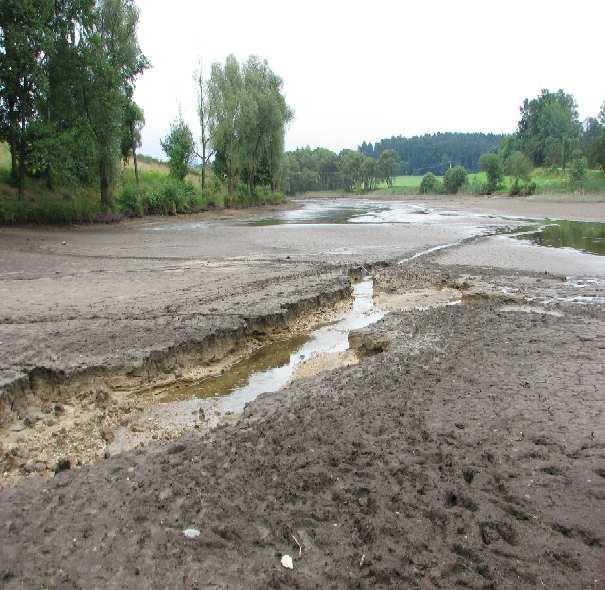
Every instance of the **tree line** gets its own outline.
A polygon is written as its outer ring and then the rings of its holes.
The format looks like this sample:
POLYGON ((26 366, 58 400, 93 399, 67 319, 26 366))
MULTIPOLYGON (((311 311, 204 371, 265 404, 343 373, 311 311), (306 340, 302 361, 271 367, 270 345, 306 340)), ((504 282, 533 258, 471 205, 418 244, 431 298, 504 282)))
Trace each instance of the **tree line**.
POLYGON ((484 153, 498 148, 503 136, 495 134, 447 132, 443 133, 428 134, 408 138, 400 136, 382 139, 374 144, 364 141, 358 148, 361 153, 367 156, 378 158, 383 150, 392 149, 398 153, 400 161, 399 175, 420 175, 430 172, 440 176, 444 174, 449 168, 459 165, 463 166, 467 171, 474 172, 479 171, 479 157, 484 153))
MULTIPOLYGON (((65 186, 98 186, 103 209, 120 208, 122 195, 116 200, 114 194, 120 175, 120 161, 133 160, 137 191, 141 194, 137 150, 140 146, 144 114, 133 98, 137 78, 150 66, 137 41, 139 13, 134 0, 1 0, 0 5, 0 141, 8 143, 11 157, 10 181, 16 186, 22 201, 26 178, 36 178, 46 182, 49 189, 65 186)), ((207 80, 201 65, 195 76, 198 95, 198 111, 201 134, 197 142, 190 128, 180 115, 176 117, 162 142, 171 174, 181 186, 165 189, 192 194, 193 187, 185 185, 185 177, 193 170, 200 173, 201 192, 206 192, 210 167, 216 194, 221 192, 224 184, 229 195, 253 195, 260 184, 276 192, 283 180, 285 128, 294 115, 283 94, 281 78, 273 72, 265 60, 252 56, 240 63, 232 54, 222 63, 213 63, 207 80)), ((145 195, 135 195, 128 186, 128 201, 145 200, 145 195)))
POLYGON ((532 99, 525 99, 520 109, 521 114, 516 133, 503 139, 500 151, 505 158, 514 151, 521 151, 531 160, 534 166, 561 167, 564 171, 573 160, 585 158, 585 164, 591 168, 601 167, 605 173, 605 101, 597 115, 580 122, 576 101, 573 95, 561 90, 554 92, 544 88, 538 96, 532 99))
POLYGON ((573 95, 561 90, 554 92, 544 88, 539 95, 532 99, 525 99, 520 108, 520 119, 515 133, 503 138, 498 149, 482 155, 480 159, 480 168, 486 173, 487 181, 484 188, 487 193, 495 192, 501 185, 505 173, 512 177, 511 194, 527 194, 535 190, 530 181, 532 169, 536 167, 547 167, 561 170, 567 174, 570 189, 582 188, 589 168, 601 168, 605 174, 605 101, 596 116, 587 118, 584 122, 580 122, 576 101, 573 95))
POLYGON ((171 174, 182 181, 193 164, 199 162, 202 191, 206 188, 207 167, 211 164, 215 179, 225 179, 228 194, 232 195, 238 188, 253 196, 258 185, 268 185, 274 193, 282 181, 285 129, 293 117, 293 111, 287 104, 282 91, 283 80, 273 72, 266 61, 253 55, 241 64, 232 54, 223 63, 213 63, 208 80, 204 78, 202 65, 195 75, 198 94, 198 115, 201 134, 198 143, 194 140, 192 131, 180 115, 174 120, 168 133, 161 144, 168 158, 171 174))
POLYGON ((386 182, 388 186, 392 185, 393 176, 397 175, 399 170, 399 155, 393 150, 384 150, 378 158, 367 156, 355 150, 345 149, 338 154, 326 148, 318 148, 312 149, 308 147, 285 153, 283 172, 285 190, 289 193, 297 193, 309 191, 319 191, 342 190, 346 192, 367 192, 375 189, 378 183, 386 182))
POLYGON ((137 37, 138 10, 133 0, 3 0, 0 4, 0 140, 8 142, 11 155, 11 177, 22 195, 26 176, 43 177, 51 189, 56 184, 80 183, 85 184, 98 183, 102 202, 108 207, 112 201, 112 192, 120 156, 127 157, 135 153, 140 141, 143 113, 133 100, 136 79, 150 64, 139 48, 137 37))

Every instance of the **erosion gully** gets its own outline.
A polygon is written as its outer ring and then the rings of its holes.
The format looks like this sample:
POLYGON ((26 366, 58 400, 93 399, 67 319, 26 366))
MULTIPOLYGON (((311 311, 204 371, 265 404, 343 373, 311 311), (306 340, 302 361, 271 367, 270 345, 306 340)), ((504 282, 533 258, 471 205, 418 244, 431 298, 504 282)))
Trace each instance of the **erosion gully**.
MULTIPOLYGON (((136 421, 125 420, 115 429, 104 434, 105 456, 113 455, 144 444, 158 438, 171 438, 190 429, 210 429, 222 422, 236 419, 247 404, 262 394, 276 392, 293 380, 318 373, 323 370, 358 362, 357 352, 350 347, 350 335, 380 320, 386 313, 374 304, 374 280, 367 271, 352 282, 350 305, 333 315, 332 321, 309 332, 277 337, 238 361, 211 375, 205 374, 199 379, 176 379, 168 384, 132 388, 129 394, 142 402, 142 411, 136 421)), ((340 199, 322 201, 301 201, 298 209, 283 211, 276 215, 236 222, 261 226, 283 224, 340 224, 344 223, 397 224, 455 223, 458 218, 470 223, 467 237, 460 241, 438 245, 400 260, 402 265, 425 255, 456 246, 464 241, 497 234, 508 235, 510 239, 526 240, 538 247, 569 248, 597 256, 605 255, 605 224, 559 220, 533 220, 436 209, 406 203, 340 199)), ((50 474, 55 466, 31 459, 23 466, 15 459, 11 472, 4 472, 5 483, 12 483, 28 473, 50 474)), ((14 424, 9 427, 7 440, 22 438, 29 424, 14 424)), ((101 390, 99 407, 102 411, 108 395, 101 390)), ((578 303, 600 303, 579 296, 572 301, 578 303)), ((62 413, 59 404, 55 408, 55 415, 62 413)), ((128 386, 121 386, 121 391, 128 391, 128 386)), ((45 421, 50 426, 54 419, 45 421)), ((580 280, 577 287, 584 288, 580 280)))

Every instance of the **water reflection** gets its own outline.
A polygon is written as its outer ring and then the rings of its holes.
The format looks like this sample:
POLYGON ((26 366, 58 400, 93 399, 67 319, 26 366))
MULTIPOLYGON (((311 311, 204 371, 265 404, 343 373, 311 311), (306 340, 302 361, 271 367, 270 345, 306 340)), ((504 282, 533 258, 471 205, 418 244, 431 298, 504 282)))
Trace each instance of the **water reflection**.
POLYGON ((350 331, 370 325, 383 317, 384 313, 373 305, 373 279, 367 278, 353 285, 353 306, 337 321, 320 328, 308 335, 275 342, 263 348, 236 365, 223 375, 209 378, 193 384, 177 384, 162 391, 161 397, 155 398, 160 402, 188 400, 194 398, 202 399, 217 396, 224 396, 219 404, 221 412, 231 411, 238 412, 248 403, 262 393, 277 391, 286 385, 299 365, 318 354, 343 352, 349 348, 348 337, 350 331))
POLYGON ((558 248, 571 248, 584 252, 599 255, 605 255, 605 223, 558 220, 551 221, 547 219, 547 224, 537 229, 533 233, 528 229, 527 233, 516 235, 516 239, 528 240, 537 245, 558 248))

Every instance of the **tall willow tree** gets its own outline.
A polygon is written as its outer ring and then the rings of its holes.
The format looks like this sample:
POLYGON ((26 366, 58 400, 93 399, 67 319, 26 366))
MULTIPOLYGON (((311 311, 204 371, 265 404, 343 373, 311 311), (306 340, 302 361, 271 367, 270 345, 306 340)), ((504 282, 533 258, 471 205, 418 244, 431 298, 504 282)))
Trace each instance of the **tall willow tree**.
POLYGON ((243 177, 247 183, 249 191, 253 193, 258 181, 268 181, 275 190, 283 154, 285 126, 292 119, 292 113, 281 92, 283 82, 269 67, 267 62, 252 55, 243 66, 243 91, 241 124, 241 143, 242 153, 241 160, 243 177))
POLYGON ((103 205, 109 206, 111 202, 111 187, 119 156, 125 120, 132 117, 131 98, 136 77, 149 65, 138 47, 137 36, 138 12, 133 0, 0 0, 0 139, 7 141, 11 150, 13 175, 22 193, 25 175, 45 176, 50 186, 56 176, 59 180, 89 183, 99 180, 103 205))
POLYGON ((82 78, 81 97, 84 111, 96 142, 101 198, 102 203, 107 206, 111 205, 112 197, 111 190, 119 157, 122 127, 128 102, 125 98, 130 96, 136 77, 148 67, 148 62, 139 47, 136 34, 139 16, 138 10, 133 0, 103 0, 97 3, 90 24, 84 22, 80 32, 81 36, 79 52, 84 74, 82 78))
POLYGON ((214 154, 213 144, 214 146, 213 138, 211 134, 213 128, 209 106, 209 90, 208 83, 204 77, 203 63, 200 61, 199 69, 195 72, 194 77, 197 83, 198 97, 198 116, 200 127, 199 153, 195 153, 201 162, 201 182, 202 192, 206 187, 206 176, 207 166, 214 154))
POLYGON ((0 5, 0 138, 8 142, 11 154, 11 171, 13 179, 18 182, 19 194, 22 195, 27 164, 31 151, 31 146, 35 124, 48 89, 48 80, 46 72, 46 57, 49 47, 52 4, 49 0, 1 0, 0 5))
POLYGON ((226 177, 228 185, 228 193, 232 195, 239 177, 240 167, 241 125, 241 106, 243 91, 243 82, 240 65, 234 55, 229 55, 223 65, 215 62, 212 66, 208 89, 208 105, 210 121, 210 131, 214 140, 215 152, 215 158, 214 162, 216 171, 220 176, 226 177))
POLYGON ((208 85, 208 100, 209 124, 215 152, 214 166, 218 175, 226 177, 229 195, 233 194, 238 181, 243 180, 252 195, 259 183, 269 183, 274 191, 277 187, 283 157, 285 128, 293 115, 282 93, 283 82, 270 68, 266 61, 253 56, 241 65, 232 54, 226 60, 224 65, 217 63, 213 64, 208 85))

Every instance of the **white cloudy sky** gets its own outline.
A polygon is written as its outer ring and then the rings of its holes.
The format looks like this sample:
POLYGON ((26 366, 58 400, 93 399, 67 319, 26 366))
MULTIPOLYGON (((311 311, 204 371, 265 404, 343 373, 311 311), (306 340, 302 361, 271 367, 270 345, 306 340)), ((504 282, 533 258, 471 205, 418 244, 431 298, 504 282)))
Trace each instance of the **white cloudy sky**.
POLYGON ((542 88, 562 88, 575 94, 582 118, 596 113, 605 98, 604 47, 605 0, 363 0, 278 0, 170 0, 138 0, 141 13, 139 40, 153 67, 138 82, 136 97, 146 116, 142 153, 162 156, 159 142, 179 108, 191 125, 195 125, 195 89, 191 75, 201 57, 208 66, 232 53, 242 60, 252 53, 268 59, 271 68, 283 78, 286 96, 296 115, 286 135, 287 148, 322 145, 337 150, 384 137, 442 131, 513 131, 518 118, 518 108, 524 97, 536 95, 542 88))

